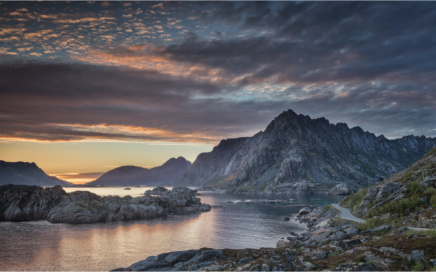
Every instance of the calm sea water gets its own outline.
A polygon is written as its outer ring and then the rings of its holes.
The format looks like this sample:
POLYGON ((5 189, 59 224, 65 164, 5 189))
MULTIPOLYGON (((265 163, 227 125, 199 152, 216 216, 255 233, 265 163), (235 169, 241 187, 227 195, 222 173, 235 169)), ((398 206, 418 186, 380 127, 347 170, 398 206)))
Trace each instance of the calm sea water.
MULTIPOLYGON (((53 224, 44 221, 15 223, 11 222, 0 222, 0 270, 107 270, 126 266, 150 256, 171 251, 197 249, 202 247, 239 249, 246 248, 275 247, 277 240, 287 236, 290 231, 300 232, 304 231, 303 227, 294 221, 293 217, 303 205, 321 205, 340 202, 340 197, 323 195, 301 196, 276 196, 263 197, 239 196, 208 192, 201 192, 201 201, 216 206, 211 212, 192 215, 173 215, 166 218, 143 221, 81 225, 53 224), (282 220, 287 216, 291 217, 290 221, 282 220), (282 200, 276 202, 266 201, 267 200, 282 200)), ((67 192, 79 190, 88 190, 99 195, 130 195, 134 197, 142 195, 147 188, 132 188, 128 191, 118 187, 108 188, 65 188, 67 192)))

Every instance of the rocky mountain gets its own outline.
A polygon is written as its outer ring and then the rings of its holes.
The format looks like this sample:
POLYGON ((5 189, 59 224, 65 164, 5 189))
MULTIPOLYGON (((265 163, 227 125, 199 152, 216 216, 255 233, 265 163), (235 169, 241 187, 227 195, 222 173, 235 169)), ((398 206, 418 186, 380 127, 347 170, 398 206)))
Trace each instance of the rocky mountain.
POLYGON ((0 161, 0 185, 12 184, 17 185, 27 185, 50 186, 60 185, 63 186, 72 186, 72 184, 66 181, 53 177, 49 176, 41 169, 34 163, 22 162, 10 162, 0 161))
POLYGON ((258 133, 252 137, 223 140, 211 152, 200 154, 195 161, 190 169, 178 184, 185 186, 208 186, 226 189, 230 192, 253 192, 276 193, 309 192, 319 190, 327 191, 336 185, 341 183, 349 187, 351 191, 377 183, 392 174, 404 169, 427 153, 432 148, 436 145, 436 138, 408 136, 392 140, 363 131, 360 127, 349 128, 345 123, 332 124, 324 118, 315 119, 287 110, 274 119, 263 132, 258 133))
POLYGON ((349 196, 343 200, 341 204, 352 209, 355 215, 364 218, 370 218, 374 221, 388 221, 392 224, 397 223, 398 225, 405 226, 425 228, 436 228, 436 148, 433 148, 426 156, 403 171, 396 174, 382 182, 369 188, 362 189, 355 194, 349 196))
POLYGON ((191 166, 191 163, 182 157, 171 158, 161 166, 149 169, 135 166, 124 166, 116 168, 105 173, 96 180, 85 184, 88 186, 129 186, 148 185, 152 186, 161 185, 173 185, 182 178, 191 166))

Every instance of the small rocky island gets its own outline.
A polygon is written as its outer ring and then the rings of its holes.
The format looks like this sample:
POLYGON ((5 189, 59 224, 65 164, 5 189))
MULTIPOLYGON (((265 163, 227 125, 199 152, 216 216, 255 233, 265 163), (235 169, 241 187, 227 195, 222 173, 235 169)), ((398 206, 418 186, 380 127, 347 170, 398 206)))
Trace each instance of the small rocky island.
POLYGON ((207 204, 202 204, 199 198, 196 197, 198 191, 183 187, 176 187, 171 190, 168 190, 162 187, 158 187, 153 190, 148 190, 143 196, 134 198, 130 196, 121 197, 117 196, 108 196, 102 197, 87 191, 78 191, 70 193, 66 193, 61 186, 57 186, 46 188, 37 186, 15 185, 5 185, 0 187, 0 221, 25 221, 46 220, 52 223, 59 223, 82 224, 103 222, 124 221, 148 219, 166 216, 170 214, 184 214, 211 211, 211 206, 207 204))

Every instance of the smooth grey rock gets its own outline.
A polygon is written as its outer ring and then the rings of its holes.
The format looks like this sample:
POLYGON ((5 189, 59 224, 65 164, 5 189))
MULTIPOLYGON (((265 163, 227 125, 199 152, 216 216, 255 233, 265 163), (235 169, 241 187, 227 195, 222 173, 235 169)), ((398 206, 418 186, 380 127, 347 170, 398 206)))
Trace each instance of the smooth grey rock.
POLYGON ((171 264, 173 264, 179 262, 183 262, 187 261, 191 259, 197 254, 197 250, 190 250, 186 251, 183 251, 173 252, 169 254, 165 257, 165 261, 171 264))
POLYGON ((396 182, 385 182, 380 188, 376 196, 375 200, 378 201, 382 198, 385 197, 393 192, 397 190, 401 187, 401 184, 396 182))
POLYGON ((344 183, 341 183, 336 185, 327 192, 327 194, 332 195, 348 195, 352 193, 352 189, 351 191, 348 186, 344 183))
POLYGON ((412 260, 416 262, 419 262, 425 260, 425 254, 423 250, 413 250, 410 255, 411 255, 412 260))
POLYGON ((388 224, 387 225, 383 225, 370 229, 362 231, 361 234, 370 233, 378 232, 379 231, 392 229, 392 225, 388 224))
POLYGON ((355 245, 362 244, 361 240, 359 239, 354 239, 352 240, 341 240, 337 242, 337 245, 344 250, 348 249, 355 246, 355 245))
POLYGON ((243 259, 239 260, 238 265, 243 265, 249 263, 253 260, 251 257, 244 257, 246 258, 241 258, 243 259))
POLYGON ((271 269, 269 265, 264 263, 263 265, 262 263, 261 270, 262 271, 271 271, 271 269))
POLYGON ((299 216, 310 213, 312 210, 308 207, 303 207, 305 208, 301 208, 298 213, 299 216))
POLYGON ((257 264, 253 265, 250 269, 250 271, 261 271, 261 265, 260 264, 257 264))
POLYGON ((279 248, 287 247, 291 244, 288 242, 283 240, 279 240, 276 245, 277 248, 279 248))

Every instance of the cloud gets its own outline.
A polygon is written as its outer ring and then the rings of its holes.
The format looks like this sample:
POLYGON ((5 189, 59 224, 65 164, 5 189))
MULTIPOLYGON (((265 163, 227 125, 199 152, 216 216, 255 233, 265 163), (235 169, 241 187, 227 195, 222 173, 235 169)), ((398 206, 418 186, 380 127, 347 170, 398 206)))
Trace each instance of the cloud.
POLYGON ((6 44, 1 49, 0 72, 5 80, 0 82, 0 133, 3 138, 48 140, 67 140, 186 141, 210 143, 222 138, 251 135, 262 129, 277 115, 288 108, 315 117, 324 116, 334 122, 347 122, 351 126, 358 125, 369 131, 395 138, 409 133, 436 136, 435 126, 436 114, 434 83, 436 48, 436 3, 430 2, 254 2, 168 2, 159 4, 148 2, 132 3, 128 12, 119 9, 124 3, 109 2, 95 4, 71 3, 64 13, 40 3, 29 4, 28 11, 9 8, 5 13, 18 12, 10 18, 27 18, 34 23, 4 21, 6 26, 0 30, 0 40, 6 44), (25 62, 25 56, 36 56, 43 53, 40 57, 46 64, 25 62), (150 9, 163 10, 169 14, 151 13, 150 9), (50 54, 56 61, 50 61, 45 54, 50 54), (133 14, 141 7, 139 16, 133 14))

